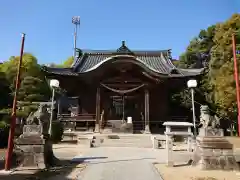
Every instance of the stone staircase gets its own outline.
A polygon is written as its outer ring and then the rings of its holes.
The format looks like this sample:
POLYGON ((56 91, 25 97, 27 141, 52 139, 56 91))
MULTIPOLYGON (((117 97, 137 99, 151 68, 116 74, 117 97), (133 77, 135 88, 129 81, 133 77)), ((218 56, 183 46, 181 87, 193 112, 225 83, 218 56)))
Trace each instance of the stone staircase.
POLYGON ((95 147, 99 147, 97 146, 104 147, 129 147, 146 148, 152 148, 153 146, 151 138, 151 135, 145 135, 141 134, 137 135, 131 134, 112 134, 110 135, 96 135, 93 143, 95 147))

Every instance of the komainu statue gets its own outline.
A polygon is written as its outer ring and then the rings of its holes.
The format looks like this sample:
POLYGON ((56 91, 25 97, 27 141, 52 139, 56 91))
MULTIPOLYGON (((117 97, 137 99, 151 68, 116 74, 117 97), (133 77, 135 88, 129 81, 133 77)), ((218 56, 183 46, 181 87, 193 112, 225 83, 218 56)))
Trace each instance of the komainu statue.
POLYGON ((207 127, 215 128, 219 128, 220 124, 220 118, 215 115, 215 116, 210 115, 209 108, 207 105, 202 105, 200 108, 200 122, 199 126, 203 128, 209 128, 207 127))
POLYGON ((40 104, 38 110, 34 112, 30 113, 30 114, 26 120, 26 125, 24 125, 23 129, 23 133, 16 139, 15 144, 15 151, 20 160, 20 166, 29 167, 47 168, 54 165, 58 162, 58 159, 54 156, 52 146, 51 138, 48 133, 50 122, 50 113, 48 112, 47 105, 45 104, 40 104))
POLYGON ((42 126, 42 130, 43 130, 42 134, 47 134, 48 132, 49 126, 50 114, 47 109, 47 105, 41 104, 40 103, 38 110, 34 112, 31 112, 26 120, 26 124, 29 125, 40 125, 42 126))
POLYGON ((223 129, 220 128, 220 119, 216 116, 211 116, 209 110, 208 106, 202 105, 200 111, 201 109, 200 124, 203 126, 199 130, 199 134, 196 138, 196 143, 192 157, 191 165, 196 167, 202 170, 239 170, 239 167, 235 159, 233 152, 233 146, 224 136, 223 129))

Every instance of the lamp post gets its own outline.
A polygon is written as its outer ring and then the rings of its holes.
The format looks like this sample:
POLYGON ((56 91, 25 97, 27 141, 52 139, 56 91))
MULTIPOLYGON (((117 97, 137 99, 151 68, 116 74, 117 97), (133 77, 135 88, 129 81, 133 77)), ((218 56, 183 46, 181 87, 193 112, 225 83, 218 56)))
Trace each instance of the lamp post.
POLYGON ((80 25, 80 16, 73 16, 72 19, 72 23, 75 25, 74 30, 74 50, 73 57, 75 60, 76 54, 76 49, 77 35, 77 26, 80 25))
POLYGON ((194 88, 198 87, 197 86, 197 81, 195 80, 189 80, 187 83, 188 88, 190 88, 191 92, 192 106, 193 119, 194 131, 194 136, 195 138, 197 134, 196 125, 196 120, 195 111, 194 96, 194 88))
POLYGON ((50 87, 52 87, 52 95, 51 110, 50 119, 49 130, 49 134, 51 138, 52 135, 52 128, 53 114, 54 104, 55 92, 55 88, 58 88, 59 86, 59 81, 55 79, 51 79, 53 80, 50 80, 50 87))

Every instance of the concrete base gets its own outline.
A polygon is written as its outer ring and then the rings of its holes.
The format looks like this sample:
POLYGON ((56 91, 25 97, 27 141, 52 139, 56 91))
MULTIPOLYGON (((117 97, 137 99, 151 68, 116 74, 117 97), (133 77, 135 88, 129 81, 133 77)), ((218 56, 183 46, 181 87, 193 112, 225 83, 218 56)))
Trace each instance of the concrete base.
POLYGON ((14 154, 15 152, 17 159, 16 158, 16 162, 19 167, 29 167, 33 168, 44 169, 55 165, 58 161, 58 159, 54 156, 52 147, 52 143, 49 138, 50 137, 44 137, 44 138, 38 135, 29 135, 23 134, 17 140, 16 138, 16 143, 15 143, 17 148, 14 149, 14 154))
POLYGON ((14 172, 14 171, 9 170, 9 171, 4 170, 0 170, 0 175, 8 175, 14 172))
POLYGON ((95 128, 94 133, 100 133, 100 128, 99 124, 95 124, 95 128))
POLYGON ((146 125, 145 127, 144 134, 151 134, 149 125, 146 125))

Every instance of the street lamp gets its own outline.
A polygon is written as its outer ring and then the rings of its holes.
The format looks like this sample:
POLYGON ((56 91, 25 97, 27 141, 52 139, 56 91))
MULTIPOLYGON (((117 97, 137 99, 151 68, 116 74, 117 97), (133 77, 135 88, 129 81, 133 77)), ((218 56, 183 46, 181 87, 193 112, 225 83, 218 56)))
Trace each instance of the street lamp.
POLYGON ((197 134, 196 125, 196 120, 195 111, 194 96, 194 88, 198 87, 197 86, 197 81, 195 80, 189 80, 187 83, 188 88, 190 88, 191 92, 192 106, 193 119, 194 131, 194 136, 195 138, 197 134))
POLYGON ((52 126, 53 116, 54 102, 55 92, 55 88, 58 88, 59 86, 59 81, 55 79, 51 79, 53 80, 50 80, 50 87, 52 87, 52 96, 51 111, 50 119, 49 130, 49 134, 51 138, 52 132, 52 126))

